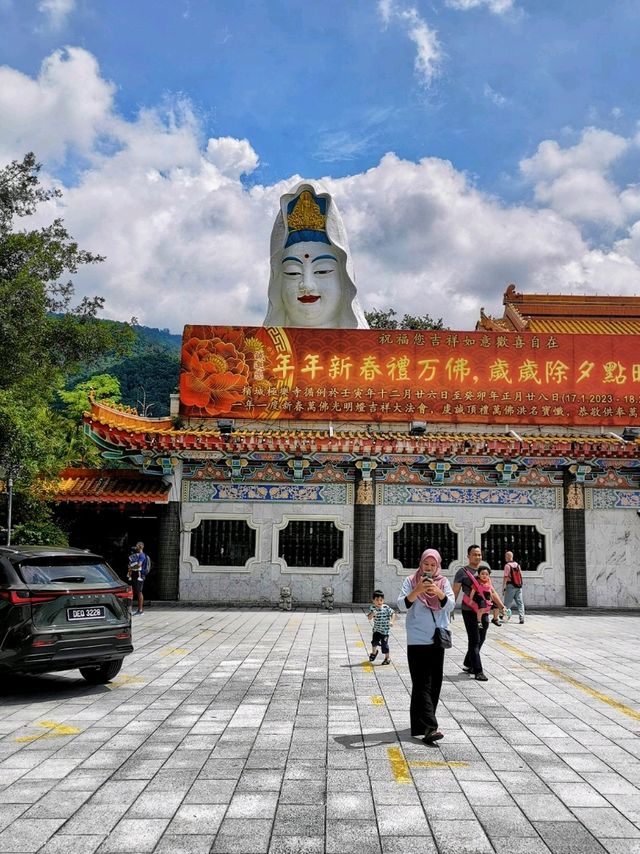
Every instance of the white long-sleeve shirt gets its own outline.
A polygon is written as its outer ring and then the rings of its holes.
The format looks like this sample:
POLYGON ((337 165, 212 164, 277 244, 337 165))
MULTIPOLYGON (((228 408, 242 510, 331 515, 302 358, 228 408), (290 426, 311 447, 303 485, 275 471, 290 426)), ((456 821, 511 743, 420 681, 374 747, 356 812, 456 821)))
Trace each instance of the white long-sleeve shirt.
POLYGON ((399 611, 407 613, 406 622, 407 645, 432 645, 435 627, 447 628, 449 624, 449 616, 455 606, 455 601, 450 583, 446 578, 443 591, 446 595, 446 600, 441 603, 441 607, 435 610, 429 609, 420 599, 416 599, 408 609, 405 598, 412 590, 411 575, 405 579, 397 602, 399 611))

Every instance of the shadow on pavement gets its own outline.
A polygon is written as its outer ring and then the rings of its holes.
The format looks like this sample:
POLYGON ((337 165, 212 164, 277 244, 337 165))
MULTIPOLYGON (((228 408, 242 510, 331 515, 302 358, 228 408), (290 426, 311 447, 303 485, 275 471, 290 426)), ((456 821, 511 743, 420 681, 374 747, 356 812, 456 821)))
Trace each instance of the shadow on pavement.
POLYGON ((91 685, 80 677, 71 679, 52 674, 44 674, 39 676, 23 675, 15 675, 3 676, 0 682, 0 696, 3 705, 12 704, 23 704, 26 698, 30 702, 50 702, 52 697, 63 700, 79 696, 93 696, 109 692, 109 688, 104 685, 91 685))

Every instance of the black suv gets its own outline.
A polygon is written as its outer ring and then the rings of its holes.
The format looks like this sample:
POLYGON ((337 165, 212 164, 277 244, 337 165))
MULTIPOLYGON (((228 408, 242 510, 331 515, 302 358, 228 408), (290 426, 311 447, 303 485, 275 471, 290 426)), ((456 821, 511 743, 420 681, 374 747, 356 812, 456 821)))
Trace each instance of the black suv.
POLYGON ((124 656, 133 651, 131 632, 131 609, 132 591, 100 556, 79 549, 29 546, 0 547, 0 673, 33 674, 79 668, 83 677, 90 683, 101 684, 113 678, 121 668, 124 656))

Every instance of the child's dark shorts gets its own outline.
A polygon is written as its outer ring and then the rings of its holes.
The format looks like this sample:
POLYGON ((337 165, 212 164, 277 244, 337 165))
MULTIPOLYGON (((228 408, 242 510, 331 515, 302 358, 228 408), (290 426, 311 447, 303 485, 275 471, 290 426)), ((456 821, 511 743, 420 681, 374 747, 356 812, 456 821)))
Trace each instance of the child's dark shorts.
POLYGON ((374 630, 372 640, 372 647, 380 646, 383 653, 388 655, 389 651, 388 637, 390 637, 374 630))

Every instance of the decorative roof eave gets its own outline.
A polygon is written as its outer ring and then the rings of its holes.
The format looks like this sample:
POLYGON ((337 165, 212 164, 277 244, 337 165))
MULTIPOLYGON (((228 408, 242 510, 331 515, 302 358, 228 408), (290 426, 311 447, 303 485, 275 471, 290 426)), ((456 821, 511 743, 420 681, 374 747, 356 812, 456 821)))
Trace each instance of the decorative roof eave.
POLYGON ((138 454, 144 451, 159 454, 176 454, 188 460, 190 452, 215 451, 230 455, 259 451, 283 452, 288 454, 345 453, 369 456, 384 454, 421 454, 436 457, 455 455, 475 456, 489 453, 500 456, 547 456, 551 453, 581 458, 588 456, 633 458, 638 456, 640 444, 606 436, 546 435, 515 436, 510 434, 445 433, 426 433, 420 436, 405 432, 371 433, 365 431, 351 432, 292 430, 237 430, 226 436, 216 430, 180 430, 158 431, 129 428, 92 421, 89 428, 93 438, 103 446, 138 454))
POLYGON ((48 500, 59 503, 133 504, 165 504, 169 502, 170 486, 159 479, 141 476, 137 470, 118 470, 68 469, 62 471, 58 479, 46 482, 44 486, 48 500))

